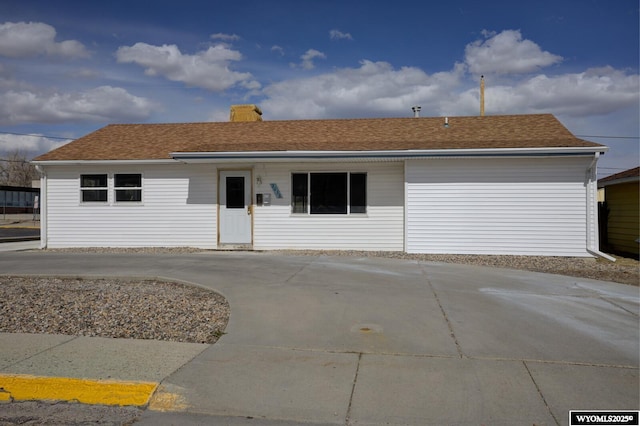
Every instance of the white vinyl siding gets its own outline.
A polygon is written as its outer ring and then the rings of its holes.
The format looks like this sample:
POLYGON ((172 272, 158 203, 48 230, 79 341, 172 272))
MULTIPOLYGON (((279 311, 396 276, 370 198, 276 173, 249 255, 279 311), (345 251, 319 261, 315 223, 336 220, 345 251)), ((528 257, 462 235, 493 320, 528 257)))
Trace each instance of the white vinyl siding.
POLYGON ((117 166, 47 167, 47 246, 51 248, 62 247, 141 247, 145 246, 166 247, 187 246, 205 248, 217 248, 216 168, 212 165, 162 165, 117 166), (114 175, 119 173, 130 174, 143 174, 143 201, 135 203, 114 203, 114 175), (80 174, 108 174, 109 203, 80 203, 80 174))
MULTIPOLYGON (((272 163, 235 165, 224 170, 252 170, 252 216, 253 248, 257 250, 286 249, 301 249, 406 251, 410 253, 493 254, 514 254, 564 256, 587 256, 587 205, 586 170, 593 157, 505 158, 459 158, 389 161, 272 163), (295 214, 291 212, 291 193, 292 173, 345 172, 366 174, 366 213, 341 215, 295 214), (261 206, 255 205, 257 194, 268 194, 271 202, 261 206)), ((125 166, 46 166, 46 221, 47 247, 174 247, 187 246, 211 249, 218 248, 217 197, 217 170, 215 164, 187 164, 125 166), (108 174, 108 203, 81 203, 80 178, 81 174, 108 174), (134 203, 115 203, 114 175, 121 173, 142 175, 142 201, 134 203)))
POLYGON ((494 254, 566 256, 589 256, 586 250, 586 171, 592 157, 549 157, 543 158, 461 159, 433 159, 408 161, 406 168, 406 193, 407 201, 406 224, 406 251, 410 253, 494 254))
POLYGON ((403 251, 404 202, 403 185, 403 162, 363 162, 359 163, 282 163, 257 165, 253 174, 262 183, 255 186, 254 192, 271 194, 271 206, 257 206, 254 210, 254 249, 264 250, 273 249, 338 249, 396 251, 403 251), (322 215, 296 214, 291 212, 291 174, 307 172, 339 172, 366 173, 367 203, 366 213, 346 215, 322 215), (276 184, 283 197, 278 199, 270 187, 272 183, 276 184))

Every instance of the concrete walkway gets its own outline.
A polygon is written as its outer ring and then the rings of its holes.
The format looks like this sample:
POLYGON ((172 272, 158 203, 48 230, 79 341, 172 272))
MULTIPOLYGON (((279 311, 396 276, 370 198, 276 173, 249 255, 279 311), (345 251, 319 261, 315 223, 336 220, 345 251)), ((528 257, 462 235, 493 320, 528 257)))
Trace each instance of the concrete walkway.
POLYGON ((293 256, 264 253, 212 252, 178 255, 85 254, 27 251, 0 253, 0 274, 25 274, 160 277, 183 280, 221 292, 230 301, 231 317, 226 334, 214 345, 58 336, 31 336, 0 333, 0 374, 29 374, 43 376, 156 382, 160 384, 139 424, 350 424, 567 425, 569 409, 639 409, 639 288, 585 279, 501 269, 385 259, 293 256))

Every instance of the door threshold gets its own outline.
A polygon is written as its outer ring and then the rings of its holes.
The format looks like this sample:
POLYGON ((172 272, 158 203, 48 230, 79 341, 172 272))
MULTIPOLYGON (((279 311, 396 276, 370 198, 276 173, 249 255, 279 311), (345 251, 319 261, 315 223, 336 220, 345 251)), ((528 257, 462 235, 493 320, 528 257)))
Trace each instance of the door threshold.
POLYGON ((254 249, 253 248, 252 244, 243 244, 219 243, 218 246, 218 250, 228 250, 247 251, 251 251, 254 249))

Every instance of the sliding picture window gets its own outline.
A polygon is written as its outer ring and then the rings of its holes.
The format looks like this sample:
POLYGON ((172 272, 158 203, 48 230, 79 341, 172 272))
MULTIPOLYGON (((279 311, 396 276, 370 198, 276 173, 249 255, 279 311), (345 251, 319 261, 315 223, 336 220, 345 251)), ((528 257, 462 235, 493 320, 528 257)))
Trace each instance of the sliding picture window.
POLYGON ((366 193, 366 173, 326 172, 316 173, 292 173, 292 213, 321 214, 328 215, 341 214, 339 215, 366 213, 367 198, 366 193))
POLYGON ((311 214, 347 214, 347 173, 310 173, 311 190, 310 203, 311 214))

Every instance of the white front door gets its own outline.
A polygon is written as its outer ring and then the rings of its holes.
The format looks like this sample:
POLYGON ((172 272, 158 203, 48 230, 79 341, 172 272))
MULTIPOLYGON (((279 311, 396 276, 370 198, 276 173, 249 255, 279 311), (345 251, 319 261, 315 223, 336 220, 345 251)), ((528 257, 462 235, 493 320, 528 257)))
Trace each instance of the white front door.
POLYGON ((219 220, 220 237, 219 240, 220 244, 251 244, 252 240, 252 227, 251 186, 251 171, 220 171, 219 194, 220 198, 219 207, 220 211, 219 220))

